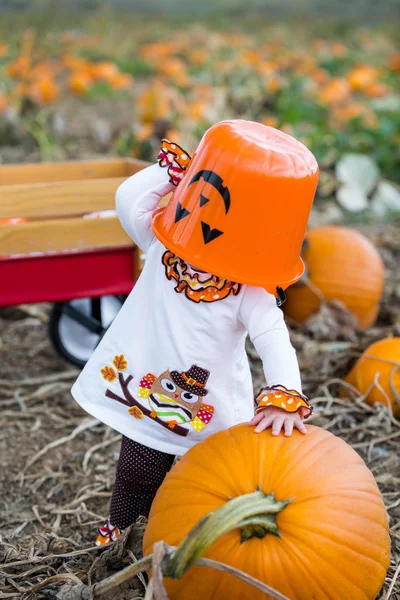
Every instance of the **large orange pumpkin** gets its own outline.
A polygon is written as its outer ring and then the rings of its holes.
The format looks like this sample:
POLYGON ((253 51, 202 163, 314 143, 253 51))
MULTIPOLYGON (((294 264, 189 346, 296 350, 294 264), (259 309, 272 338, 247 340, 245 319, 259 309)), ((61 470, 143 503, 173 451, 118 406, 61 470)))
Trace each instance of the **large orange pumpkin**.
POLYGON ((370 405, 377 403, 381 403, 386 406, 390 403, 395 417, 400 418, 400 337, 393 337, 380 340, 367 348, 344 380, 352 385, 363 395, 370 389, 366 398, 366 402, 370 405))
MULTIPOLYGON (((318 427, 308 425, 308 436, 296 432, 289 438, 272 436, 270 430, 257 435, 249 425, 240 425, 216 434, 193 447, 168 474, 154 501, 144 539, 144 553, 151 554, 154 542, 162 540, 175 547, 201 518, 211 511, 229 505, 229 501, 260 490, 280 501, 290 501, 280 505, 276 517, 277 535, 268 533, 260 539, 260 529, 256 527, 247 529, 244 543, 240 530, 236 529, 224 535, 210 546, 204 556, 238 568, 274 588, 292 600, 374 600, 384 581, 390 554, 387 516, 381 496, 373 476, 357 453, 341 439, 318 427)), ((193 567, 178 580, 166 577, 164 581, 170 600, 266 600, 266 595, 230 575, 205 567, 193 567)))
POLYGON ((302 322, 318 311, 323 297, 326 301, 339 300, 356 316, 361 328, 367 329, 375 322, 378 312, 384 284, 384 267, 382 259, 373 244, 364 236, 356 230, 335 226, 326 226, 312 229, 307 232, 303 255, 308 271, 309 286, 306 280, 297 285, 290 287, 287 291, 287 301, 283 307, 286 314, 298 322, 302 322))

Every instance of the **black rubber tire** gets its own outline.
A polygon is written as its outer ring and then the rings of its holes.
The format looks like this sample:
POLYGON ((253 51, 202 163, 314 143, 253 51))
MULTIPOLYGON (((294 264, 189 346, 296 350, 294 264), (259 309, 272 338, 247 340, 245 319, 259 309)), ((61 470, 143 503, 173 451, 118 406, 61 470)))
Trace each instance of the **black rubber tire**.
MULTIPOLYGON (((66 314, 71 319, 79 323, 87 330, 89 335, 94 333, 99 337, 93 349, 98 345, 105 333, 108 327, 104 327, 101 321, 101 306, 102 298, 83 299, 90 300, 92 304, 90 316, 80 313, 73 305, 73 301, 62 302, 54 304, 50 315, 49 324, 49 335, 52 343, 57 352, 70 363, 79 367, 83 367, 90 356, 88 356, 84 359, 75 355, 65 345, 61 331, 61 323, 66 314)), ((126 297, 124 296, 115 296, 114 298, 118 300, 121 307, 126 297)))

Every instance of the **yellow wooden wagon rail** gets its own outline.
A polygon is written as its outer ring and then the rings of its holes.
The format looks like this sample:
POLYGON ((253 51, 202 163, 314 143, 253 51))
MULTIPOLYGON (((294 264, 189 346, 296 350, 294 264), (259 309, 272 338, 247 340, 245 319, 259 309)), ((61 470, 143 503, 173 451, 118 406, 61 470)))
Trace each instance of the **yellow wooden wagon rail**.
POLYGON ((39 253, 93 250, 99 248, 114 248, 132 245, 116 217, 110 217, 99 219, 82 219, 83 215, 99 211, 115 209, 115 191, 123 180, 148 165, 142 161, 122 159, 103 161, 90 161, 0 166, 0 220, 18 217, 26 218, 28 222, 20 226, 4 225, 0 228, 0 257, 39 253))

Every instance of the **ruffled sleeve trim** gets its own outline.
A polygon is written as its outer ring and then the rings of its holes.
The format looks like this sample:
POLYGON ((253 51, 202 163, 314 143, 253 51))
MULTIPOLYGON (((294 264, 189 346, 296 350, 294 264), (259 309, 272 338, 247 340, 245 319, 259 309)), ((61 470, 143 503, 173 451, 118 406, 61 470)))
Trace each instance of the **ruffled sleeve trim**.
POLYGON ((175 143, 165 139, 163 139, 161 143, 161 148, 157 160, 160 167, 167 168, 171 183, 176 186, 180 183, 186 170, 190 163, 192 157, 182 147, 175 143))
POLYGON ((310 405, 306 396, 294 390, 288 390, 284 385, 275 385, 273 386, 262 388, 255 399, 256 407, 256 413, 269 406, 273 406, 284 410, 290 413, 294 413, 298 411, 302 408, 306 408, 306 414, 302 417, 306 419, 310 417, 314 409, 310 405))

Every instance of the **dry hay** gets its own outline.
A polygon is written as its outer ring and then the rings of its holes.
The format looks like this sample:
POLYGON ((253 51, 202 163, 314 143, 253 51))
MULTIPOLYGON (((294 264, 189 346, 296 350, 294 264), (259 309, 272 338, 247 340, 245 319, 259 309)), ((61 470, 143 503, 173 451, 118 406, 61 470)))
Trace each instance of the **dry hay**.
MULTIPOLYGON (((0 513, 2 537, 0 555, 0 598, 75 599, 70 586, 97 582, 140 557, 140 543, 145 523, 139 521, 112 548, 101 553, 91 545, 97 528, 106 516, 121 436, 88 416, 72 400, 69 389, 78 372, 55 355, 47 334, 48 305, 34 305, 0 310, 0 352, 1 356, 0 387, 1 426, 0 449, 1 484, 0 513)), ((389 334, 400 334, 400 269, 400 240, 396 228, 376 228, 366 231, 379 248, 385 261, 388 275, 384 300, 377 326, 365 333, 357 332, 352 319, 339 305, 324 306, 320 314, 303 327, 291 325, 293 342, 297 349, 302 369, 305 392, 311 396, 316 410, 313 422, 335 433, 352 445, 368 464, 380 487, 389 515, 392 540, 392 561, 380 599, 400 599, 400 495, 400 425, 383 406, 369 407, 360 398, 351 402, 337 397, 337 383, 364 348, 372 342, 389 334)), ((118 599, 144 598, 145 582, 137 578, 119 590, 118 599)), ((253 349, 248 349, 256 388, 263 384, 261 366, 253 349)))

